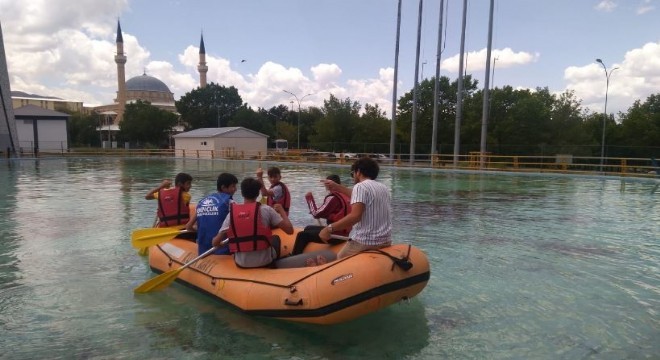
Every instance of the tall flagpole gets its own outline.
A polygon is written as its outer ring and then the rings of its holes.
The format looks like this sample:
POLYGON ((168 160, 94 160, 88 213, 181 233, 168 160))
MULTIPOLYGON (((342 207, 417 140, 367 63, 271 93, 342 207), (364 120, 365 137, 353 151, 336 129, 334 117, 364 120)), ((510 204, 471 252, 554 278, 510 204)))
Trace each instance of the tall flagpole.
POLYGON ((480 168, 483 169, 485 165, 486 146, 488 121, 490 97, 490 84, 489 80, 491 59, 492 43, 493 16, 494 0, 490 0, 489 29, 488 33, 487 52, 483 97, 482 122, 481 136, 480 153, 480 168))
POLYGON ((456 108, 455 133, 454 142, 454 147, 453 166, 456 167, 458 166, 460 147, 460 130, 462 115, 462 104, 464 87, 463 80, 465 37, 467 9, 467 0, 464 0, 463 10, 462 25, 459 66, 457 99, 456 108))
POLYGON ((396 34, 395 57, 394 69, 393 88, 392 103, 390 145, 390 159, 394 159, 395 147, 396 121, 397 97, 398 68, 399 44, 400 35, 401 15, 401 10, 402 0, 399 0, 398 3, 397 26, 396 34))
POLYGON ((439 105, 440 97, 439 90, 440 74, 440 70, 442 46, 442 32, 443 22, 444 0, 441 0, 440 3, 439 20, 438 31, 438 38, 436 62, 436 66, 434 90, 434 107, 433 114, 432 135, 431 154, 435 155, 437 151, 437 132, 439 112, 439 105))
POLYGON ((423 0, 419 0, 418 28, 417 35, 416 55, 415 66, 415 74, 413 96, 413 108, 411 130, 410 155, 410 161, 411 166, 414 162, 415 150, 416 128, 418 104, 418 85, 420 48, 421 36, 422 14, 423 4, 423 0))

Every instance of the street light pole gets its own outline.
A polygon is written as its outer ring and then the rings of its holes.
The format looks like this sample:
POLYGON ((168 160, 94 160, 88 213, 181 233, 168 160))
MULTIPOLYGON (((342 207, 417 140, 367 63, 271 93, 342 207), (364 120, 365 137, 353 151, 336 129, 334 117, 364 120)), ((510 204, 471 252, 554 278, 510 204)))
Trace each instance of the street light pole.
POLYGON ((600 167, 600 172, 603 172, 604 157, 605 141, 605 134, 607 115, 607 111, 608 93, 610 77, 613 72, 619 68, 617 67, 612 68, 608 71, 606 66, 600 58, 595 61, 601 64, 604 70, 606 78, 606 84, 605 101, 604 108, 603 123, 601 144, 600 167))
POLYGON ((298 114, 297 135, 297 148, 300 149, 300 130, 301 110, 301 104, 302 100, 308 96, 314 95, 312 93, 304 95, 303 97, 299 99, 296 95, 289 91, 285 90, 282 90, 285 92, 293 96, 296 100, 298 104, 298 114))

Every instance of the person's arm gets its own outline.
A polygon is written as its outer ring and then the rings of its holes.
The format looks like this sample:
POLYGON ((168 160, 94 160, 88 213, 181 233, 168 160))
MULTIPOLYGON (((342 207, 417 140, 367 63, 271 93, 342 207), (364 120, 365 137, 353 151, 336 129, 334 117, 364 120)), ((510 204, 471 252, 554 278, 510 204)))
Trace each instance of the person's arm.
POLYGON ((282 219, 283 220, 276 224, 276 227, 282 229, 285 233, 290 235, 293 234, 294 229, 287 214, 283 207, 279 204, 274 204, 273 209, 274 210, 281 216, 282 219))
POLYGON ((261 187, 260 191, 261 195, 265 197, 268 196, 272 196, 272 191, 269 191, 265 186, 263 179, 263 172, 262 168, 258 168, 256 173, 256 177, 257 181, 261 183, 261 187))
POLYGON ((337 209, 342 206, 340 200, 336 198, 338 197, 333 195, 325 198, 324 203, 318 208, 311 212, 311 213, 314 218, 322 218, 326 219, 332 214, 337 211, 337 209))
POLYGON ((151 200, 156 198, 154 194, 158 193, 161 189, 165 189, 170 188, 171 184, 171 181, 166 179, 167 180, 163 180, 161 184, 157 187, 151 190, 145 195, 145 199, 150 200, 151 200))
POLYGON ((327 187, 329 191, 342 193, 350 198, 352 193, 352 188, 349 188, 340 184, 338 184, 331 180, 326 179, 320 181, 327 187))
POLYGON ((220 246, 222 241, 227 238, 227 233, 229 229, 231 220, 231 207, 230 210, 224 220, 218 233, 212 240, 212 245, 215 246, 220 246))
POLYGON ((215 248, 216 247, 220 246, 223 240, 226 239, 227 231, 228 230, 221 230, 212 240, 212 244, 215 248))
MULTIPOLYGON (((352 203, 352 209, 350 213, 346 216, 330 225, 332 228, 333 232, 350 228, 361 220, 363 213, 365 209, 365 205, 362 202, 352 203)), ((319 232, 319 236, 325 243, 330 239, 332 234, 330 231, 328 225, 319 232)))
POLYGON ((193 212, 190 217, 189 221, 187 222, 185 226, 185 230, 189 231, 193 231, 195 230, 194 226, 197 220, 197 217, 196 212, 193 212))

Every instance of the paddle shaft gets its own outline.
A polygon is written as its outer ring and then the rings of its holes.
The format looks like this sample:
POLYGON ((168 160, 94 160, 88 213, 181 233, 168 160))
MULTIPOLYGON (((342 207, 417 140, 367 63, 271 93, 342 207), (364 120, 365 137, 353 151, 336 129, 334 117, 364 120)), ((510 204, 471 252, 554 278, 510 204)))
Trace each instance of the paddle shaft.
POLYGON ((350 239, 350 238, 346 236, 336 235, 332 234, 330 237, 333 239, 341 240, 345 241, 349 241, 350 239))
POLYGON ((160 290, 170 285, 178 276, 183 270, 199 260, 207 256, 229 241, 229 239, 224 239, 220 246, 213 247, 205 252, 176 269, 170 270, 148 280, 141 285, 134 289, 134 293, 145 293, 160 290))

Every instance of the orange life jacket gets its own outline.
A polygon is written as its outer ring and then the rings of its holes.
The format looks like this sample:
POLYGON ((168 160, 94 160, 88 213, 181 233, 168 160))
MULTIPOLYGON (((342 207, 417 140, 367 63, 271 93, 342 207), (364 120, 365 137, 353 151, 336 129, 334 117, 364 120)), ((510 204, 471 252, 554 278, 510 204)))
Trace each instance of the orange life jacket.
POLYGON ((291 197, 288 189, 284 183, 280 182, 270 186, 270 190, 276 186, 280 185, 282 188, 282 196, 279 200, 275 201, 272 196, 269 196, 267 200, 267 205, 271 206, 271 207, 275 204, 281 204, 288 216, 290 205, 291 197))
POLYGON ((240 252, 246 252, 262 250, 266 249, 271 246, 271 242, 272 232, 269 226, 264 225, 261 220, 260 207, 261 203, 255 202, 256 203, 243 204, 231 203, 231 209, 230 226, 227 233, 229 240, 229 249, 231 253, 240 252))
MULTIPOLYGON (((342 193, 336 192, 332 192, 325 197, 335 196, 341 203, 342 207, 337 211, 329 215, 327 219, 328 224, 331 224, 341 219, 347 215, 351 212, 350 198, 342 193)), ((338 235, 348 236, 352 228, 342 230, 338 231, 335 233, 338 235)))
POLYGON ((182 200, 183 192, 180 186, 168 189, 161 189, 158 193, 158 209, 157 214, 160 220, 159 227, 173 226, 187 223, 190 217, 190 210, 189 205, 182 200))

